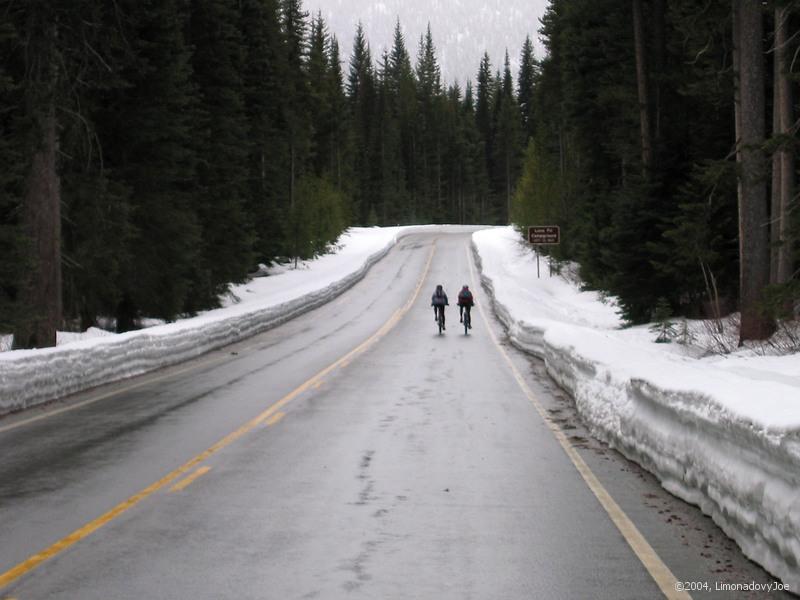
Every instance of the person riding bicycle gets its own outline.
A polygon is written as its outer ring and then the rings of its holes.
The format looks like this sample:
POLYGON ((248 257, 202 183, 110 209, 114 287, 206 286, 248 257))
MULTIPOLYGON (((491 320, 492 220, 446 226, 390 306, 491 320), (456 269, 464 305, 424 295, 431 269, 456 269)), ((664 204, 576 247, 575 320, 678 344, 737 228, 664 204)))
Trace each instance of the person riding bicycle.
POLYGON ((434 309, 434 316, 436 321, 439 315, 439 311, 441 311, 442 328, 444 331, 445 315, 445 309, 444 307, 449 305, 447 296, 443 289, 442 284, 438 285, 431 299, 431 305, 434 309))
POLYGON ((460 322, 463 322, 463 315, 465 309, 469 323, 468 327, 471 329, 471 308, 474 304, 473 296, 467 285, 464 285, 458 295, 458 300, 457 305, 459 306, 460 322))

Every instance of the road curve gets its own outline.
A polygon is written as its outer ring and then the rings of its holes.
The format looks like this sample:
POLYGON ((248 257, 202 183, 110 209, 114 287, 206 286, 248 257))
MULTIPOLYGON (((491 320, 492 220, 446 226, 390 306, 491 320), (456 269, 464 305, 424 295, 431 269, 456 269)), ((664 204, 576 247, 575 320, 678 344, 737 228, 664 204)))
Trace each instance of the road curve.
POLYGON ((243 598, 456 598, 651 598, 665 595, 653 578, 653 566, 633 552, 628 532, 616 525, 530 399, 531 394, 633 526, 679 581, 706 581, 713 587, 692 597, 725 597, 712 589, 720 581, 771 581, 770 577, 746 560, 703 515, 667 494, 641 470, 588 437, 563 396, 551 385, 538 362, 494 341, 503 336, 475 279, 469 255, 469 234, 426 234, 404 238, 360 283, 328 305, 253 338, 181 366, 97 390, 42 409, 0 420, 0 599, 243 598), (437 283, 443 284, 453 300, 462 283, 470 283, 484 312, 474 310, 472 335, 463 335, 454 305, 449 308, 446 335, 438 336, 428 298, 437 283))

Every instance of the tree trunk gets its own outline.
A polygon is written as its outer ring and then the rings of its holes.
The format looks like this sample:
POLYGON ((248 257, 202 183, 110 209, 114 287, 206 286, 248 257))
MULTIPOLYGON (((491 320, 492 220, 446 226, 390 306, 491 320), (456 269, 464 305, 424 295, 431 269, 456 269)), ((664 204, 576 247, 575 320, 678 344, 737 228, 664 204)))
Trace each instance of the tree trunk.
POLYGON ((14 348, 36 348, 56 346, 56 330, 61 323, 62 315, 60 238, 61 234, 60 203, 60 182, 56 167, 58 144, 55 108, 51 101, 50 105, 38 120, 38 128, 41 141, 33 155, 26 183, 23 210, 25 230, 31 242, 31 248, 34 255, 33 267, 23 290, 23 302, 30 316, 24 319, 14 333, 14 348))
POLYGON ((46 12, 32 11, 29 18, 30 37, 26 51, 27 92, 26 107, 35 135, 35 145, 31 149, 31 159, 25 185, 22 210, 22 219, 32 255, 32 267, 21 289, 20 302, 27 312, 14 330, 14 349, 56 346, 56 332, 62 321, 60 181, 57 169, 58 141, 58 126, 55 111, 56 94, 59 80, 59 58, 57 54, 57 22, 46 12))
POLYGON ((664 0, 654 0, 652 5, 653 15, 653 45, 655 50, 653 70, 655 81, 654 98, 654 139, 656 156, 658 156, 658 150, 662 135, 662 84, 666 66, 666 51, 665 18, 666 9, 664 0))
POLYGON ((648 172, 652 165, 652 144, 647 79, 646 54, 644 35, 644 27, 641 0, 633 0, 633 19, 635 51, 638 98, 640 118, 642 163, 645 172, 648 172))
POLYGON ((137 319, 138 315, 133 301, 126 292, 116 307, 116 333, 122 333, 138 329, 138 324, 137 319))
POLYGON ((765 133, 764 57, 762 44, 763 26, 760 3, 749 0, 734 0, 734 12, 737 26, 734 30, 738 37, 734 42, 738 57, 739 119, 742 137, 739 141, 739 235, 740 257, 740 309, 741 313, 740 344, 747 340, 768 338, 774 329, 772 322, 760 312, 760 304, 763 290, 769 282, 769 235, 766 184, 766 161, 763 148, 765 133))
POLYGON ((791 82, 789 78, 789 65, 787 60, 788 24, 790 13, 789 6, 775 8, 775 98, 776 102, 775 111, 778 116, 778 132, 784 139, 778 152, 780 168, 780 195, 778 205, 779 230, 778 234, 779 240, 777 272, 776 283, 785 283, 791 279, 794 271, 793 256, 794 241, 791 234, 792 230, 790 221, 791 207, 795 191, 795 163, 793 150, 788 143, 793 125, 793 110, 791 82))
MULTIPOLYGON (((741 100, 739 80, 738 80, 740 68, 740 18, 738 14, 738 0, 733 0, 732 19, 732 34, 733 38, 732 63, 734 75, 734 85, 735 151, 736 162, 738 166, 741 161, 741 100)), ((741 183, 737 178, 737 196, 741 197, 741 183)))
MULTIPOLYGON (((778 276, 779 251, 781 240, 780 232, 781 218, 780 206, 781 196, 781 154, 780 150, 774 150, 772 157, 772 167, 770 213, 770 284, 777 284, 778 276)), ((780 123, 778 85, 773 85, 773 111, 772 128, 773 136, 780 136, 780 123)), ((779 62, 774 60, 774 73, 776 83, 778 79, 779 62)))
POLYGON ((293 213, 295 206, 295 150, 294 141, 292 138, 290 141, 290 209, 293 213))
POLYGON ((506 224, 511 224, 511 184, 510 161, 510 150, 507 150, 506 155, 506 163, 505 167, 506 175, 506 201, 507 215, 506 224))

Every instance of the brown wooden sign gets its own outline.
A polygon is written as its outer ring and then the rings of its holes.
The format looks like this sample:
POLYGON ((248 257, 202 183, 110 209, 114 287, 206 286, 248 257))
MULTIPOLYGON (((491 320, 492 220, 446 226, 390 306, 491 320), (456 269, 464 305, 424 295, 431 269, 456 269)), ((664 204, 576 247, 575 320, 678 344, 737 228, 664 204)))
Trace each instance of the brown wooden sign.
POLYGON ((560 243, 560 226, 530 226, 528 229, 528 240, 531 244, 538 245, 556 245, 560 243))

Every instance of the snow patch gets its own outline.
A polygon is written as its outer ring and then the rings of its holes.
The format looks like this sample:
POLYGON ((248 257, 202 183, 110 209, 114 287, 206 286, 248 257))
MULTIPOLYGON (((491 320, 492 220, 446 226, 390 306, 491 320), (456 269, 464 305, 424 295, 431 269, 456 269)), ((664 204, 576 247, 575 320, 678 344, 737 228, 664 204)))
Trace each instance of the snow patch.
POLYGON ((330 301, 362 279, 372 265, 385 256, 399 239, 410 234, 430 232, 453 233, 474 232, 477 227, 441 226, 415 226, 384 228, 351 228, 340 237, 336 252, 305 263, 302 269, 285 269, 270 277, 261 277, 233 287, 222 308, 209 311, 198 316, 123 334, 108 334, 97 330, 73 335, 71 342, 52 348, 0 352, 0 414, 19 410, 94 387, 182 362, 264 331, 330 301))

